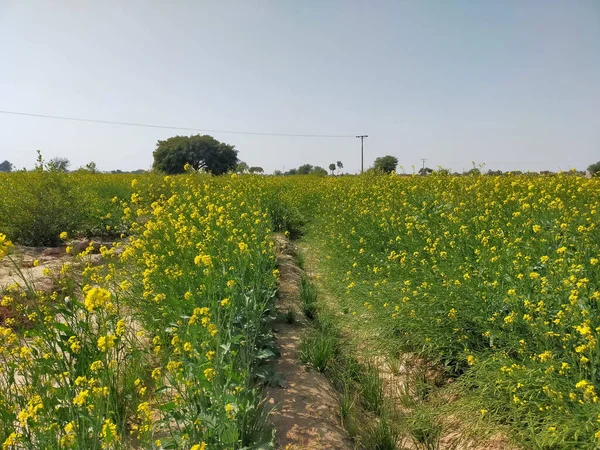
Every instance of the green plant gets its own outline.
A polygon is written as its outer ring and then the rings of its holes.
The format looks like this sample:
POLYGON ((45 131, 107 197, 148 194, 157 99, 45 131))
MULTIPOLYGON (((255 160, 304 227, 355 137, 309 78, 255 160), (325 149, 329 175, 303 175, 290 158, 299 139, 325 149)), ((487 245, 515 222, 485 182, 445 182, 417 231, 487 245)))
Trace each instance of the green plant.
POLYGON ((303 311, 307 318, 311 319, 315 319, 317 314, 317 303, 316 305, 317 295, 318 295, 316 286, 304 275, 301 279, 300 294, 302 305, 303 311))
POLYGON ((328 330, 321 328, 306 331, 302 338, 300 348, 300 360, 311 365, 320 372, 325 372, 330 366, 335 356, 336 350, 337 337, 331 329, 328 330))

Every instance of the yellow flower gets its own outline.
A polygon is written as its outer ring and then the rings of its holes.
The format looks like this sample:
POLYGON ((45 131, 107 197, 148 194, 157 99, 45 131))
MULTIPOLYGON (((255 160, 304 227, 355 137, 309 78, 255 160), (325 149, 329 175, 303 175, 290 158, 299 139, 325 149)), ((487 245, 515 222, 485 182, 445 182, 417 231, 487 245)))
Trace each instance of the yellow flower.
POLYGON ((225 298, 220 302, 221 306, 225 307, 229 305, 230 305, 230 300, 229 298, 225 298))
MULTIPOLYGON (((191 447, 190 450, 206 450, 207 448, 207 444, 204 442, 199 443, 201 444, 196 444, 191 447)), ((232 175, 232 176, 233 177, 235 174, 232 175)))
POLYGON ((87 399, 89 395, 89 390, 86 390, 82 391, 73 398, 73 404, 77 406, 83 406, 86 402, 87 399))
POLYGON ((119 437, 117 433, 117 427, 110 419, 106 419, 103 424, 102 429, 100 436, 103 440, 102 448, 109 448, 113 447, 109 444, 119 441, 119 437))
POLYGON ((107 290, 102 288, 97 287, 93 287, 86 293, 84 301, 84 305, 87 310, 91 312, 97 308, 101 308, 105 306, 109 301, 111 297, 111 293, 107 290))
POLYGON ((213 264, 211 256, 206 254, 202 254, 197 256, 194 258, 194 263, 198 266, 199 266, 203 265, 208 267, 212 267, 213 264))
POLYGON ((204 375, 206 379, 210 382, 214 377, 216 374, 216 373, 215 369, 211 368, 208 368, 204 370, 204 375))
POLYGON ((63 232, 60 233, 59 238, 62 240, 66 240, 68 237, 68 233, 63 231, 63 232))
POLYGON ((107 334, 106 336, 102 336, 98 338, 97 345, 98 349, 103 352, 109 351, 107 350, 115 346, 115 342, 116 336, 111 334, 107 334))

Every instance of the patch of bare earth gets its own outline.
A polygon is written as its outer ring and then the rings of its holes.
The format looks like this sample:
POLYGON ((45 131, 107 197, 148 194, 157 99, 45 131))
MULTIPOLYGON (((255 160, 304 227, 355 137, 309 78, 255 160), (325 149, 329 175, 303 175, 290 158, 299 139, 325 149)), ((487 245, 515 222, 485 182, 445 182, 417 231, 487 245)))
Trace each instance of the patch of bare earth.
POLYGON ((307 324, 302 314, 300 294, 301 270, 297 265, 294 256, 295 248, 284 236, 277 234, 275 238, 278 248, 277 259, 280 271, 279 298, 275 308, 284 315, 290 311, 294 313, 296 320, 293 324, 282 323, 276 325, 275 332, 277 346, 282 356, 274 363, 274 369, 285 379, 284 387, 268 387, 266 394, 268 403, 274 407, 269 419, 276 430, 276 447, 283 449, 320 449, 343 450, 354 448, 340 423, 338 395, 322 374, 309 370, 298 362, 301 335, 307 324))
MULTIPOLYGON (((9 257, 4 258, 0 260, 0 289, 4 288, 9 285, 16 284, 25 289, 23 277, 36 291, 50 292, 54 289, 53 279, 44 274, 46 268, 52 273, 58 273, 65 263, 76 264, 98 264, 102 261, 98 250, 103 246, 107 248, 113 247, 113 243, 85 239, 81 239, 67 243, 73 249, 71 254, 66 253, 67 244, 57 247, 28 247, 19 245, 15 246, 9 257), (92 244, 93 250, 83 259, 77 259, 72 256, 83 251, 92 244), (38 265, 33 265, 36 260, 38 265)), ((115 253, 119 253, 122 249, 116 249, 115 253)))

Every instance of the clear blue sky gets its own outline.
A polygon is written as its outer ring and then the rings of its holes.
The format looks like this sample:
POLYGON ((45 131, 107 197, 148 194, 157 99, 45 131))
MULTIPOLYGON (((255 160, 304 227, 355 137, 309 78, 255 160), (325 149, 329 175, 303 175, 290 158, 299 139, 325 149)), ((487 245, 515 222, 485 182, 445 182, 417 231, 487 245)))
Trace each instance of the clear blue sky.
MULTIPOLYGON (((425 157, 429 167, 469 168, 473 160, 489 168, 526 170, 582 168, 600 159, 600 0, 352 1, 348 0, 206 1, 62 1, 0 0, 0 110, 199 128, 264 132, 348 135, 369 134, 365 142, 365 167, 379 155, 394 154, 409 173, 425 157)), ((19 167, 32 167, 38 148, 48 158, 59 156, 70 158, 74 169, 94 159, 101 170, 150 168, 155 141, 186 132, 73 122, 0 114, 0 160, 8 159, 19 167)), ((340 159, 351 174, 360 168, 360 141, 355 138, 313 138, 273 137, 212 133, 217 139, 236 145, 241 159, 270 171, 310 163, 323 166, 340 159)))

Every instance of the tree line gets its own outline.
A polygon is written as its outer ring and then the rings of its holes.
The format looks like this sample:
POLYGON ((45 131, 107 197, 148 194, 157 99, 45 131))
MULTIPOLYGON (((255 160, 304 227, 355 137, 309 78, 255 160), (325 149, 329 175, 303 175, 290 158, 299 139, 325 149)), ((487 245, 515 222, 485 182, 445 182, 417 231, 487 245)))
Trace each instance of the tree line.
MULTIPOLYGON (((198 134, 190 136, 176 136, 163 140, 159 140, 153 153, 153 170, 169 174, 179 174, 191 169, 197 171, 202 171, 215 175, 221 175, 229 172, 259 174, 265 173, 261 166, 250 166, 238 158, 238 151, 235 146, 221 142, 209 135, 202 135, 198 134)), ((374 164, 367 172, 391 173, 396 171, 398 164, 398 158, 391 155, 385 155, 375 159, 374 164)), ((296 168, 285 171, 275 170, 273 175, 328 175, 327 170, 321 166, 309 164, 304 164, 296 168)), ((52 170, 64 172, 68 171, 71 163, 67 158, 55 157, 48 162, 47 166, 52 170)), ((327 166, 333 176, 336 170, 339 175, 344 166, 340 160, 327 166)), ((7 160, 0 163, 0 172, 10 172, 14 170, 14 165, 7 160)), ((587 168, 588 172, 593 176, 600 174, 600 160, 587 168)), ((91 162, 78 169, 90 172, 99 172, 95 162, 91 162)), ((462 175, 477 175, 482 174, 481 167, 474 167, 462 175)), ((431 168, 423 167, 417 172, 421 175, 426 175, 435 171, 431 168)), ((142 173, 146 171, 141 169, 131 172, 116 170, 111 173, 142 173)), ((448 169, 440 168, 435 172, 443 174, 451 174, 448 169)), ((487 175, 500 175, 504 172, 489 170, 487 175)), ((548 170, 539 174, 551 174, 548 170)), ((38 162, 41 157, 38 149, 38 162)), ((522 173, 513 170, 512 174, 522 173)), ((453 175, 461 175, 455 172, 453 175)))

